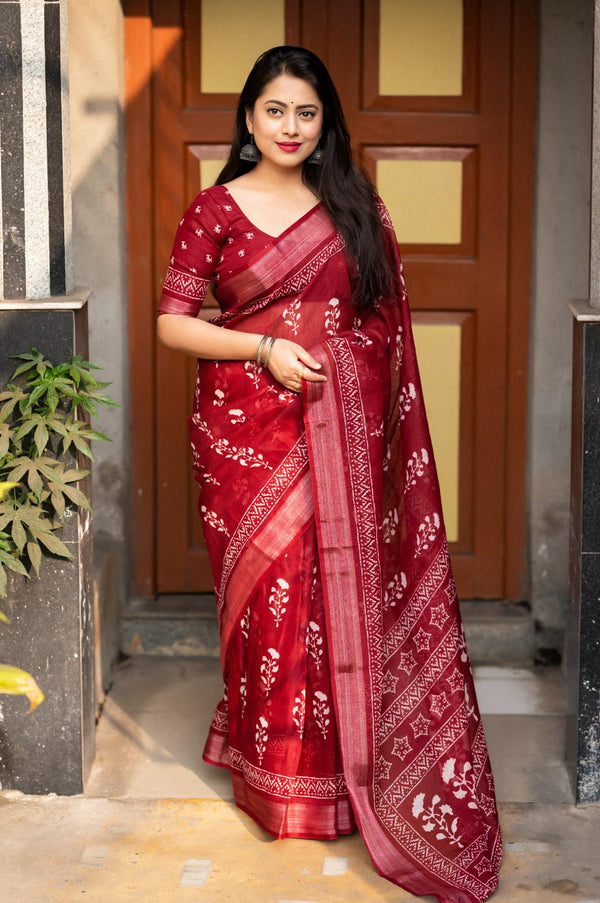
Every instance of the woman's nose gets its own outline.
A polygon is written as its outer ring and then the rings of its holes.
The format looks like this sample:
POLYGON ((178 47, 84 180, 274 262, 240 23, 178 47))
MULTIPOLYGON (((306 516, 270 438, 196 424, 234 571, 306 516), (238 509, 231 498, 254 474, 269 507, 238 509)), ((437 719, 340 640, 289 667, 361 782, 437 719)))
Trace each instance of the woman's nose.
POLYGON ((285 117, 283 127, 284 132, 288 135, 292 135, 296 134, 297 128, 295 112, 291 110, 285 114, 285 117))

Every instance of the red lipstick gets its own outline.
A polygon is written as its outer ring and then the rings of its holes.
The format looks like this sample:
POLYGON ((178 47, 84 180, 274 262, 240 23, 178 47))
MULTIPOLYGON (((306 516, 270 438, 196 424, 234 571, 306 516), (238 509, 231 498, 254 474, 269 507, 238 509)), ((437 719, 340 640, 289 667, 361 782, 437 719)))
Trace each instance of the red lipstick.
POLYGON ((277 142, 278 147, 283 151, 291 153, 297 150, 302 144, 295 142, 277 142))

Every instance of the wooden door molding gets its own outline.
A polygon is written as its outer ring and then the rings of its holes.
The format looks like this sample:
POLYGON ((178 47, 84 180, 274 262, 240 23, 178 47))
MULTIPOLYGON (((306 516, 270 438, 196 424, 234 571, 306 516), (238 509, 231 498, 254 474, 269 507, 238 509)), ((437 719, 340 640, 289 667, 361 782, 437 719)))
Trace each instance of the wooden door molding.
POLYGON ((507 410, 506 442, 511 454, 506 456, 505 499, 505 534, 504 599, 509 600, 527 600, 529 596, 529 549, 527 525, 527 497, 526 474, 528 419, 528 375, 531 269, 533 230, 532 224, 535 168, 535 133, 537 93, 539 0, 513 0, 513 12, 511 94, 508 293, 508 321, 509 329, 506 378, 507 410))
MULTIPOLYGON (((535 0, 518 0, 497 4, 468 29, 490 29, 486 39, 488 47, 511 48, 511 53, 480 61, 483 68, 476 86, 469 65, 460 110, 449 101, 441 114, 433 102, 399 109, 373 95, 374 76, 347 62, 360 59, 362 39, 355 22, 365 20, 373 30, 372 0, 331 0, 326 4, 312 0, 301 3, 287 1, 288 29, 328 61, 347 111, 351 134, 358 135, 367 166, 369 149, 394 145, 439 147, 445 143, 457 151, 471 149, 464 187, 481 177, 480 167, 488 165, 476 148, 493 140, 484 112, 503 117, 510 146, 502 172, 494 173, 493 198, 482 215, 487 218, 474 257, 471 250, 475 236, 464 234, 462 253, 449 256, 437 248, 435 285, 442 279, 448 287, 439 310, 472 312, 479 285, 478 254, 499 262, 504 282, 490 289, 508 325, 508 341, 501 355, 494 344, 500 322, 491 317, 478 337, 479 345, 463 345, 466 367, 475 372, 477 354, 489 353, 498 357, 495 385, 475 386, 481 397, 465 414, 468 430, 476 431, 482 446, 477 453, 495 456, 499 442, 506 462, 497 479, 475 487, 482 511, 488 503, 503 510, 488 544, 503 544, 505 557, 492 565, 505 599, 526 599, 527 583, 525 467, 526 451, 528 327, 537 52, 537 5, 535 0), (494 94, 494 79, 486 76, 486 69, 503 72, 511 90, 502 98, 494 94), (494 209, 503 209, 509 227, 502 236, 495 234, 494 209), (496 397, 506 402, 506 415, 496 424, 491 413, 496 397)), ((132 550, 134 593, 150 597, 156 592, 157 520, 156 449, 156 378, 166 378, 164 355, 156 370, 155 305, 159 276, 154 259, 155 204, 153 179, 156 169, 153 129, 165 114, 169 121, 170 145, 159 152, 173 155, 173 165, 189 166, 177 148, 178 125, 168 114, 168 98, 158 99, 152 89, 153 67, 166 66, 166 80, 175 87, 177 67, 183 66, 183 50, 176 31, 182 28, 180 3, 170 4, 169 22, 164 22, 157 48, 150 0, 125 0, 127 211, 131 381, 132 550)), ((210 110, 201 106, 182 108, 182 126, 187 134, 205 134, 210 119, 211 141, 227 141, 232 120, 230 109, 210 110)), ((413 308, 425 310, 435 284, 421 247, 404 249, 410 265, 413 308)), ((185 201, 178 187, 164 202, 172 211, 161 221, 176 221, 185 201)), ((460 539, 456 549, 457 577, 461 578, 460 539)), ((467 321, 471 335, 479 328, 475 317, 467 321)), ((485 549, 481 549, 481 567, 488 567, 485 549)), ((466 506, 464 483, 460 485, 461 505, 466 506)), ((174 367, 185 370, 189 363, 173 362, 174 367)), ((465 0, 470 9, 477 1, 465 0)))
POLYGON ((156 513, 155 488, 155 324, 153 270, 153 147, 151 138, 152 128, 152 20, 149 0, 126 0, 124 39, 125 67, 125 137, 126 201, 128 260, 127 266, 129 317, 131 498, 132 593, 150 598, 155 592, 155 523, 156 513))

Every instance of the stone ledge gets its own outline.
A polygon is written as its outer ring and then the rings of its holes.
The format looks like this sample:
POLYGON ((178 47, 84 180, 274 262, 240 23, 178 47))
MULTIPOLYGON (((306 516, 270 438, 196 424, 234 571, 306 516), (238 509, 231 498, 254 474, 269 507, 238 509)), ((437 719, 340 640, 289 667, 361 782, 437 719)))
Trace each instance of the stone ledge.
POLYGON ((584 300, 574 300, 567 302, 567 305, 576 320, 582 322, 600 322, 600 307, 591 306, 588 299, 584 300))
POLYGON ((531 663, 534 659, 536 642, 534 620, 528 608, 522 605, 505 603, 501 601, 467 600, 460 603, 461 613, 470 659, 473 665, 484 664, 531 663))
MULTIPOLYGON (((213 594, 162 596, 158 600, 136 599, 129 601, 121 621, 121 650, 125 655, 219 656, 219 637, 214 598, 213 594)), ((532 663, 535 651, 535 633, 533 619, 529 610, 524 606, 494 601, 469 601, 461 602, 461 611, 472 664, 532 663)))
POLYGON ((62 296, 56 296, 40 299, 0 299, 0 310, 78 310, 84 307, 90 299, 93 290, 87 286, 75 286, 72 293, 62 296))
POLYGON ((210 594, 165 596, 156 600, 132 599, 127 606, 121 621, 121 651, 127 655, 203 656, 218 657, 220 652, 220 643, 214 595, 210 594))

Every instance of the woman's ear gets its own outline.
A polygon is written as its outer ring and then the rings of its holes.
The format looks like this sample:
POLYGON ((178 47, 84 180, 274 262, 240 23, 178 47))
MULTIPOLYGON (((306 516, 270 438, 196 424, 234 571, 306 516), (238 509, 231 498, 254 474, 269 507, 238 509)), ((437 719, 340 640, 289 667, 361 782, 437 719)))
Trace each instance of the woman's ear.
POLYGON ((246 126, 249 132, 252 136, 253 132, 253 120, 252 111, 247 106, 246 111, 246 126))

